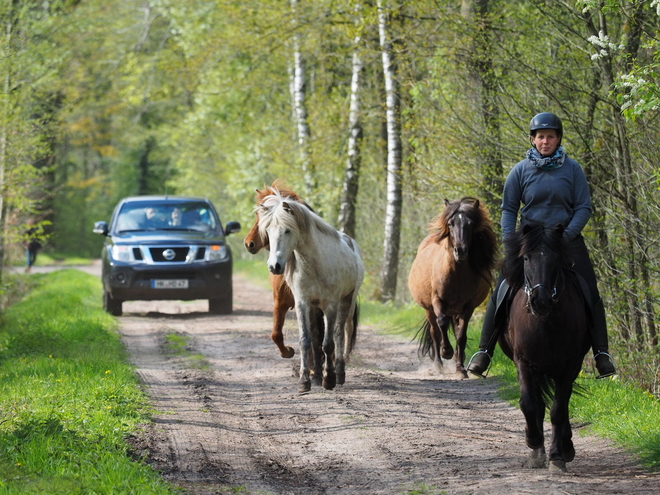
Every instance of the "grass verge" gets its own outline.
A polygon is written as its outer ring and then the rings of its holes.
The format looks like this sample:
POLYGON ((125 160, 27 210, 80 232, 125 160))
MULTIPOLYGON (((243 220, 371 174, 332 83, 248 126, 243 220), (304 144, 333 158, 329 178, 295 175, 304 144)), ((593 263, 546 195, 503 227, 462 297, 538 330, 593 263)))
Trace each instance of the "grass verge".
POLYGON ((131 459, 125 438, 150 417, 147 403, 131 367, 127 365, 125 351, 115 330, 116 320, 103 312, 101 306, 101 284, 97 278, 76 270, 63 270, 47 274, 30 276, 37 286, 21 300, 6 310, 0 326, 0 494, 48 493, 53 494, 123 493, 158 494, 176 493, 147 465, 131 459))

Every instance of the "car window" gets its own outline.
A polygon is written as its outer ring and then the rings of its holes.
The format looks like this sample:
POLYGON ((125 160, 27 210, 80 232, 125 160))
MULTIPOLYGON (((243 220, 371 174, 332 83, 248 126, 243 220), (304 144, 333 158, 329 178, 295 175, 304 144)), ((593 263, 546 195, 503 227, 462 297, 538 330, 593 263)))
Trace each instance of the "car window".
POLYGON ((216 230, 219 224, 217 218, 207 203, 201 202, 179 203, 170 203, 146 202, 142 201, 133 203, 127 203, 122 206, 117 218, 115 230, 119 232, 124 231, 155 230, 179 230, 212 231, 216 230))

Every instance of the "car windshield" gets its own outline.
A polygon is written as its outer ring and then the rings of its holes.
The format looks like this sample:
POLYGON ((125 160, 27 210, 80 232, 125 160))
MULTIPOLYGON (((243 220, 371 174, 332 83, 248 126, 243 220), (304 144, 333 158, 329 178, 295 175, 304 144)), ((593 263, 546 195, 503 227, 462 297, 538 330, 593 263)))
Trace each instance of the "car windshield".
POLYGON ((218 225, 218 221, 208 204, 204 202, 173 203, 140 201, 136 202, 126 203, 122 206, 117 218, 115 231, 120 232, 135 231, 168 230, 215 231, 218 225))

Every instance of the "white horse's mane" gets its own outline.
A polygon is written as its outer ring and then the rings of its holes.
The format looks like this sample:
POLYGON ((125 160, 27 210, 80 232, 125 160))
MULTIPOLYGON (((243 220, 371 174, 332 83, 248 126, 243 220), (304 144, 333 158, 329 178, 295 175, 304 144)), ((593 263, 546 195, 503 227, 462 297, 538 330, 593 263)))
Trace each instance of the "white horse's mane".
POLYGON ((260 205, 256 208, 259 218, 259 222, 258 231, 263 241, 267 235, 267 229, 274 223, 294 232, 296 236, 300 236, 304 232, 308 231, 312 226, 322 233, 338 239, 339 235, 338 231, 306 206, 302 204, 290 197, 281 195, 277 189, 271 188, 272 194, 266 196, 260 205))

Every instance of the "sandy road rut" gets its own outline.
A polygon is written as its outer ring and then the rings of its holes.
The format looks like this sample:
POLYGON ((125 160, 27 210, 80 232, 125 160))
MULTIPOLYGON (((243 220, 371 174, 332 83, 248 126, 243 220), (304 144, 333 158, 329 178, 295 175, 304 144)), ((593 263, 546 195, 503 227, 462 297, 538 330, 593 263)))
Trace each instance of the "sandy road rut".
MULTIPOLYGON (((495 379, 456 381, 452 372, 443 377, 433 373, 429 363, 418 361, 415 344, 380 335, 362 326, 347 373, 346 384, 330 392, 314 386, 310 394, 300 396, 294 370, 298 355, 291 360, 282 359, 270 339, 272 295, 236 276, 234 284, 235 312, 229 316, 208 315, 206 303, 134 302, 124 304, 125 315, 119 319, 123 338, 156 410, 154 421, 132 440, 136 449, 167 479, 193 494, 406 494, 410 493, 433 494, 643 494, 660 493, 660 477, 642 471, 631 457, 595 437, 583 437, 576 431, 576 460, 568 465, 569 474, 560 475, 524 467, 529 450, 524 443, 522 413, 497 399, 495 379), (167 351, 163 335, 177 333, 190 337, 190 352, 203 355, 211 371, 200 371, 167 351)), ((297 330, 292 315, 287 323, 286 343, 297 348, 297 330)))

